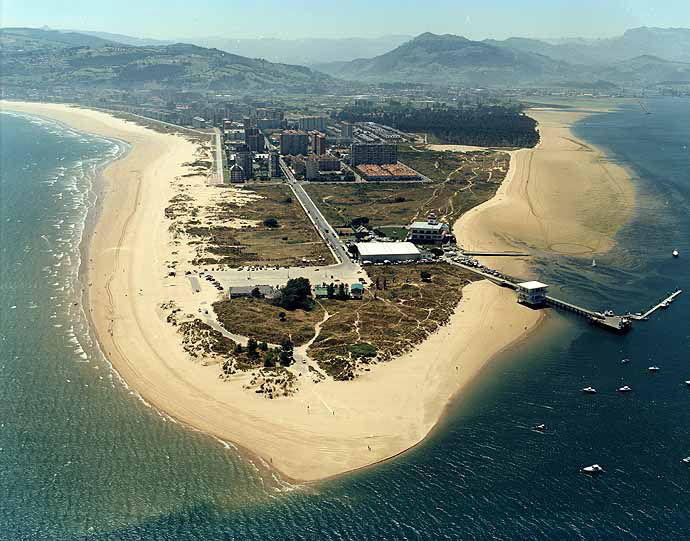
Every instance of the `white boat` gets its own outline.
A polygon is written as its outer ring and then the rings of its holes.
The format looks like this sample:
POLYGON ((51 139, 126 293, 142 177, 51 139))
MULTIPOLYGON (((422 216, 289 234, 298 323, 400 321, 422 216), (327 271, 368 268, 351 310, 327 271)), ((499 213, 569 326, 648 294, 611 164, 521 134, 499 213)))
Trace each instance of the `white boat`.
POLYGON ((621 364, 627 364, 631 361, 630 360, 629 358, 625 358, 621 360, 621 364))
POLYGON ((651 372, 656 372, 660 370, 661 369, 657 366, 650 366, 649 368, 648 366, 648 371, 651 372))
POLYGON ((594 259, 593 258, 591 266, 594 267, 598 266, 596 264, 596 260, 594 259))
POLYGON ((666 309, 664 308, 668 308, 670 306, 670 302, 666 301, 664 301, 664 302, 660 304, 660 307, 666 309))
POLYGON ((690 387, 690 380, 688 380, 685 382, 688 387, 690 387))
POLYGON ((687 457, 683 459, 682 458, 682 462, 686 464, 690 464, 690 456, 687 457))
POLYGON ((583 467, 581 470, 582 473, 593 475, 599 474, 604 472, 604 470, 601 466, 597 464, 592 464, 594 465, 583 467))
POLYGON ((679 257, 679 253, 678 250, 673 250, 672 254, 675 258, 679 257))
POLYGON ((546 425, 544 424, 539 424, 535 426, 534 429, 540 431, 545 431, 546 429, 546 425))
POLYGON ((629 386, 625 385, 619 388, 618 387, 618 391, 624 393, 631 392, 632 390, 629 386))
POLYGON ((595 388, 589 386, 584 388, 581 391, 587 394, 596 394, 597 392, 595 388))

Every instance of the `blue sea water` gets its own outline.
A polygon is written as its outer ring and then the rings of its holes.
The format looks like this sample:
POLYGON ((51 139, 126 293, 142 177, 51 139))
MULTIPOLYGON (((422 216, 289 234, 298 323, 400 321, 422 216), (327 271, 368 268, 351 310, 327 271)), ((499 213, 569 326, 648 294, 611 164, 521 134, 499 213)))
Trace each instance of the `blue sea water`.
POLYGON ((441 425, 422 445, 390 462, 305 488, 276 482, 230 446, 184 428, 150 408, 113 375, 90 335, 81 306, 79 243, 89 210, 97 200, 94 177, 99 166, 125 149, 114 142, 80 134, 53 123, 10 114, 0 115, 0 271, 0 339, 0 539, 111 540, 316 539, 677 539, 690 538, 690 468, 680 461, 690 453, 690 357, 690 100, 665 98, 648 100, 649 116, 633 104, 613 113, 592 116, 576 126, 577 135, 606 149, 635 174, 639 208, 610 253, 597 257, 597 268, 580 258, 540 254, 535 263, 534 274, 561 287, 561 295, 593 307, 640 311, 677 285, 687 291, 675 303, 625 336, 614 336, 568 316, 549 316, 545 331, 501 356, 455 401, 441 425), (596 479, 581 475, 580 466, 599 462, 607 472, 596 479), (600 390, 596 396, 584 396, 579 390, 588 384, 600 390), (626 397, 614 391, 624 382, 635 390, 626 397), (549 428, 544 434, 531 429, 543 421, 549 428), (646 371, 651 363, 662 367, 657 375, 646 371), (677 260, 670 256, 674 247, 682 253, 677 260))

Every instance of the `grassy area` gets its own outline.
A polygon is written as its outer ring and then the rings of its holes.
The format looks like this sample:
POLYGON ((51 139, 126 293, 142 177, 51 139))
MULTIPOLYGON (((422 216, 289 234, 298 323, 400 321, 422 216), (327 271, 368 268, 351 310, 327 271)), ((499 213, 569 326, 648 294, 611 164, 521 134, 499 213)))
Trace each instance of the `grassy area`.
POLYGON ((382 361, 387 361, 409 350, 447 322, 460 299, 462 287, 475 279, 471 273, 451 266, 438 264, 421 266, 410 265, 371 267, 367 270, 373 283, 379 285, 367 290, 362 301, 351 301, 343 303, 336 307, 325 305, 331 316, 322 326, 320 334, 308 350, 309 355, 316 360, 322 369, 336 379, 343 380, 352 379, 369 365, 382 361), (421 280, 421 271, 428 271, 432 276, 430 283, 421 280))
MULTIPOLYGON (((342 184, 325 186, 309 185, 305 188, 331 224, 346 224, 356 217, 369 217, 369 225, 375 228, 390 226, 396 227, 405 226, 417 219, 425 218, 429 212, 433 212, 442 220, 452 224, 461 214, 492 197, 505 176, 509 162, 509 156, 501 152, 486 151, 462 153, 425 151, 417 152, 411 150, 400 155, 400 160, 407 159, 407 164, 433 179, 438 179, 431 183, 359 183, 351 185, 342 184)), ((393 238, 400 238, 401 231, 393 229, 393 238)))
POLYGON ((218 301, 213 306, 219 321, 223 327, 232 333, 248 337, 253 337, 258 341, 264 341, 268 343, 279 344, 286 338, 290 338, 295 345, 299 346, 309 341, 314 336, 315 325, 323 319, 324 311, 318 304, 310 311, 299 310, 287 311, 263 299, 247 298, 218 301), (279 318, 281 313, 285 314, 284 319, 279 318))
POLYGON ((449 151, 435 151, 409 145, 398 145, 398 157, 399 161, 411 167, 431 179, 441 181, 468 182, 487 181, 496 176, 502 179, 507 171, 510 156, 503 152, 486 150, 482 151, 457 152, 449 151))
MULTIPOLYGON (((324 265, 334 263, 332 255, 287 186, 273 185, 269 186, 253 186, 245 189, 247 193, 260 195, 262 197, 242 206, 228 198, 213 206, 213 224, 192 220, 183 225, 183 232, 194 237, 197 242, 197 255, 193 264, 224 264, 234 267, 246 265, 270 266, 324 265), (237 220, 250 220, 258 224, 253 227, 230 227, 222 224, 237 220), (265 222, 268 218, 273 218, 278 222, 265 222)), ((193 210, 186 209, 193 217, 193 210)))

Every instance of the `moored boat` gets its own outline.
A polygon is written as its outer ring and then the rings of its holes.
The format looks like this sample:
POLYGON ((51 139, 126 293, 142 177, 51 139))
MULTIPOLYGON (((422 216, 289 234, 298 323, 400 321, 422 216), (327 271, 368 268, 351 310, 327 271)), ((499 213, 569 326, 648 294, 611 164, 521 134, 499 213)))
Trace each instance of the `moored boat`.
POLYGON ((593 475, 599 474, 604 472, 604 470, 601 466, 597 464, 592 464, 594 465, 583 467, 581 470, 581 472, 586 474, 593 475))
POLYGON ((619 388, 618 389, 619 392, 624 393, 630 392, 633 390, 627 385, 625 385, 619 388))
POLYGON ((596 394, 597 392, 595 388, 589 386, 582 389, 582 392, 588 394, 596 394))

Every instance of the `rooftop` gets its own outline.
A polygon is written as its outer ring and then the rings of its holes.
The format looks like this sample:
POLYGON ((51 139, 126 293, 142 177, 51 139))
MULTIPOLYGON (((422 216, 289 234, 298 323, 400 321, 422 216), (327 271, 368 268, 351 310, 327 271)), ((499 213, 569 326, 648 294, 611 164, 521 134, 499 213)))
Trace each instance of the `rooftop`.
POLYGON ((517 285, 521 288, 526 289, 536 289, 545 288, 549 286, 538 281, 529 281, 527 282, 520 283, 517 285))
POLYGON ((446 229, 447 225, 445 224, 436 222, 436 223, 418 221, 414 222, 410 225, 410 229, 420 229, 437 230, 446 229))
POLYGON ((419 250, 412 242, 367 242, 365 243, 357 243, 356 245, 359 252, 362 257, 370 256, 401 255, 411 255, 409 256, 419 255, 419 250))

